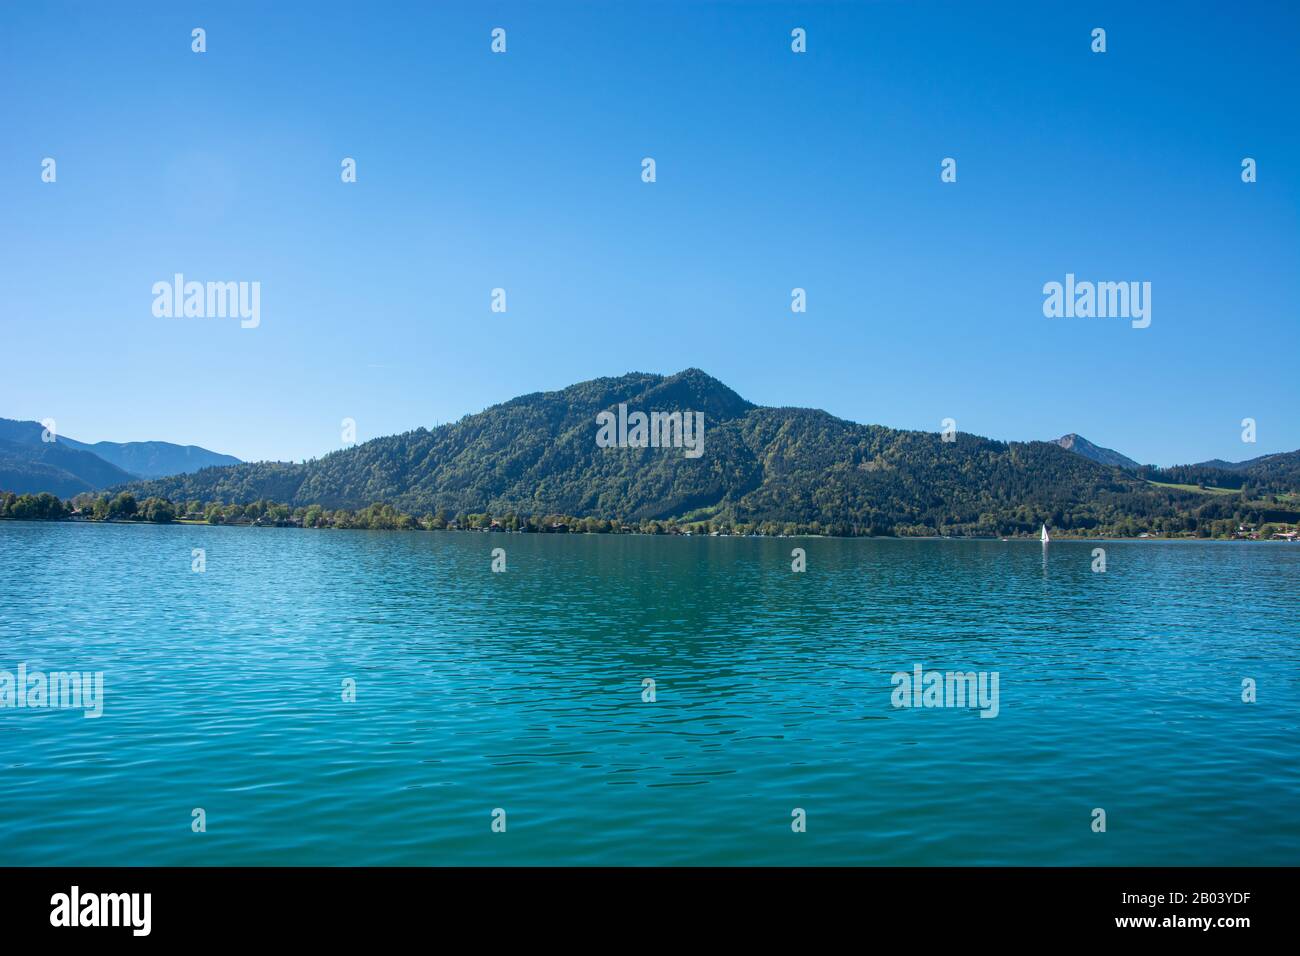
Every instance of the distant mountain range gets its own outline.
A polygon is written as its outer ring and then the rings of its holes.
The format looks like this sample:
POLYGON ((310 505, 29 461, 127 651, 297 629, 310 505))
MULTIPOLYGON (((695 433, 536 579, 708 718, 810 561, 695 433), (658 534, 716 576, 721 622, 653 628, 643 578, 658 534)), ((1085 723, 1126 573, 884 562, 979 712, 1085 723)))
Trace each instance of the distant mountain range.
MULTIPOLYGON (((790 522, 843 534, 1004 534, 1037 529, 1040 521, 1067 528, 1145 528, 1166 520, 1171 528, 1233 518, 1241 496, 1212 495, 1179 485, 1206 484, 1284 494, 1300 490, 1300 451, 1256 460, 1233 470, 1194 465, 1195 475, 1148 467, 1072 434, 1055 442, 1001 442, 963 433, 946 442, 940 434, 852 423, 815 409, 757 407, 697 368, 670 376, 636 373, 584 382, 560 391, 525 395, 447 425, 381 438, 301 464, 264 462, 215 467, 129 486, 138 497, 156 495, 176 501, 243 503, 265 499, 296 506, 357 509, 382 501, 409 513, 561 514, 630 520, 715 518, 738 522, 790 522), (596 415, 624 405, 633 412, 703 411, 706 423, 704 453, 696 459, 679 448, 598 447, 596 415)), ((1290 505, 1273 501, 1258 506, 1284 514, 1290 505)))
POLYGON ((206 467, 239 464, 240 459, 191 445, 184 446, 160 441, 118 443, 105 441, 88 444, 58 434, 52 443, 42 440, 46 429, 38 422, 0 419, 0 490, 28 493, 47 492, 64 497, 125 484, 143 478, 154 478, 193 471, 206 467))
POLYGON ((1214 489, 1240 489, 1251 485, 1259 492, 1274 494, 1292 492, 1300 488, 1300 452, 1276 453, 1237 462, 1216 459, 1189 465, 1180 465, 1163 468, 1138 463, 1117 451, 1099 446, 1076 434, 1069 434, 1056 440, 1056 444, 1088 459, 1105 465, 1129 470, 1148 480, 1166 483, 1189 484, 1214 489))

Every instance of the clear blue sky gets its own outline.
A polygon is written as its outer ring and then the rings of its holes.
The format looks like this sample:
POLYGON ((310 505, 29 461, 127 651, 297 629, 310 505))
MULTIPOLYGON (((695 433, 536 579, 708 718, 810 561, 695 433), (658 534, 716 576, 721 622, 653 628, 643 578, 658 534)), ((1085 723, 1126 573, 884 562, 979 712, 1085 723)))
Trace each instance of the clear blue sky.
POLYGON ((338 448, 340 419, 354 417, 360 440, 450 420, 520 394, 634 370, 669 373, 697 365, 759 404, 817 406, 854 421, 933 430, 950 415, 962 430, 1002 439, 1050 438, 1073 431, 1143 461, 1167 464, 1300 448, 1300 171, 1296 106, 1300 17, 1295 4, 977 3, 744 4, 656 3, 168 4, 5 4, 0 14, 0 264, 4 293, 0 417, 58 420, 61 432, 85 441, 166 439, 253 458, 299 459, 338 448), (1134 331, 1124 319, 1045 319, 1041 286, 1070 272, 1082 279, 1152 282, 1152 327, 1134 331), (153 317, 151 286, 178 271, 192 279, 261 281, 261 324, 153 317), (342 157, 357 158, 359 183, 339 182, 342 157), (790 289, 807 288, 808 313, 790 313, 790 289), (791 53, 789 31, 807 28, 809 53, 791 53), (958 159, 958 183, 939 182, 940 160, 958 159), (507 28, 508 53, 491 54, 489 31, 507 28), (1258 419, 1258 445, 1242 444, 1239 422, 1258 419), (1242 157, 1258 159, 1259 182, 1240 182, 1242 157), (509 312, 489 311, 490 289, 507 289, 509 312), (1108 53, 1090 53, 1090 30, 1106 28, 1108 53), (208 53, 190 52, 192 27, 207 29, 208 53), (643 156, 657 159, 658 183, 640 182, 643 156), (39 181, 44 156, 57 159, 57 184, 39 181))

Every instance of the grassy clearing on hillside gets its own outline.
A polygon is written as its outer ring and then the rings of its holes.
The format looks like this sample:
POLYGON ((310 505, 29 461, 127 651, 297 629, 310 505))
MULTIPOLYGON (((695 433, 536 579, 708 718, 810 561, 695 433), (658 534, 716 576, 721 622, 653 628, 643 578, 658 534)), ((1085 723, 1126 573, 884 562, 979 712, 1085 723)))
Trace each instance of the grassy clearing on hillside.
POLYGON ((1160 482, 1148 480, 1148 484, 1159 487, 1182 491, 1204 493, 1209 494, 1232 495, 1240 493, 1240 489, 1220 488, 1207 486, 1203 487, 1190 484, 1181 484, 1160 482))

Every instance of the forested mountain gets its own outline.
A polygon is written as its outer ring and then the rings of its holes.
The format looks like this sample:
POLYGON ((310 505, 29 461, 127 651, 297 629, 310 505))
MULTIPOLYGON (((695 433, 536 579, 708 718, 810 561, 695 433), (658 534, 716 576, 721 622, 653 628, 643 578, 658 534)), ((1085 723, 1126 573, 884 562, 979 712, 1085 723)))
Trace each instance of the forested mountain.
POLYGON ((1282 495, 1300 490, 1300 451, 1266 455, 1236 463, 1217 459, 1193 465, 1182 465, 1159 469, 1145 467, 1139 470, 1139 476, 1158 481, 1225 489, 1245 489, 1257 494, 1282 495))
POLYGON ((106 441, 88 444, 58 434, 51 443, 42 439, 47 432, 40 422, 0 419, 0 489, 19 492, 45 492, 66 496, 89 490, 104 488, 137 478, 151 478, 197 470, 204 467, 238 463, 239 459, 196 446, 157 441, 119 443, 106 441))
POLYGON ((207 467, 241 463, 239 458, 214 452, 196 445, 181 445, 163 441, 119 442, 103 441, 91 444, 60 438, 73 447, 94 453, 101 458, 140 478, 152 478, 191 472, 207 467))
POLYGON ((1057 445, 1096 462, 1129 470, 1146 480, 1161 483, 1197 486, 1209 490, 1244 490, 1254 494, 1285 495, 1300 490, 1300 451, 1271 454, 1239 462, 1216 459, 1195 464, 1166 467, 1144 466, 1113 450, 1097 446, 1076 434, 1070 434, 1056 440, 1057 445))
POLYGON ((63 497, 70 497, 80 493, 112 486, 133 480, 134 476, 89 452, 79 450, 58 442, 17 442, 0 437, 0 490, 22 493, 46 492, 63 497))
POLYGON ((303 464, 257 463, 214 468, 130 486, 137 498, 156 496, 179 502, 248 502, 267 499, 298 507, 359 508, 381 501, 408 513, 560 514, 625 520, 710 518, 741 523, 781 521, 843 534, 1005 534, 1035 530, 1042 521, 1064 529, 1146 529, 1163 519, 1182 528, 1212 502, 1194 491, 1157 487, 1134 473, 1097 463, 1050 442, 1005 443, 965 434, 945 443, 939 433, 906 431, 849 422, 815 409, 756 407, 702 371, 691 369, 669 377, 639 373, 581 383, 561 391, 526 395, 447 425, 381 438, 303 464), (699 458, 686 457, 682 448, 602 448, 596 442, 598 412, 615 409, 621 402, 631 411, 703 411, 705 418, 704 451, 699 458))
POLYGON ((1247 481, 1258 489, 1278 493, 1300 489, 1300 450, 1292 452, 1271 454, 1236 463, 1223 463, 1219 466, 1230 472, 1243 476, 1247 481))

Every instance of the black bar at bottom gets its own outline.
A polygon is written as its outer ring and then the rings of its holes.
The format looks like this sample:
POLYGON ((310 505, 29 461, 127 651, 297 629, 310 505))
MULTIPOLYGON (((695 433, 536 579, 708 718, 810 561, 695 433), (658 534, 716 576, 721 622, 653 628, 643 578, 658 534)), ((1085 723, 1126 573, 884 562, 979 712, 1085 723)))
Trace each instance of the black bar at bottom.
POLYGON ((809 933, 844 932, 855 938, 893 929, 913 940, 1048 938, 1200 938, 1229 945, 1243 933, 1279 934, 1294 920, 1295 868, 989 869, 792 869, 82 868, 0 868, 0 921, 6 942, 35 936, 54 941, 73 933, 79 942, 139 938, 173 942, 314 941, 330 944, 384 940, 403 933, 454 932, 466 942, 514 938, 536 942, 557 936, 607 941, 682 942, 683 921, 690 921, 692 942, 701 938, 809 941, 809 933))

